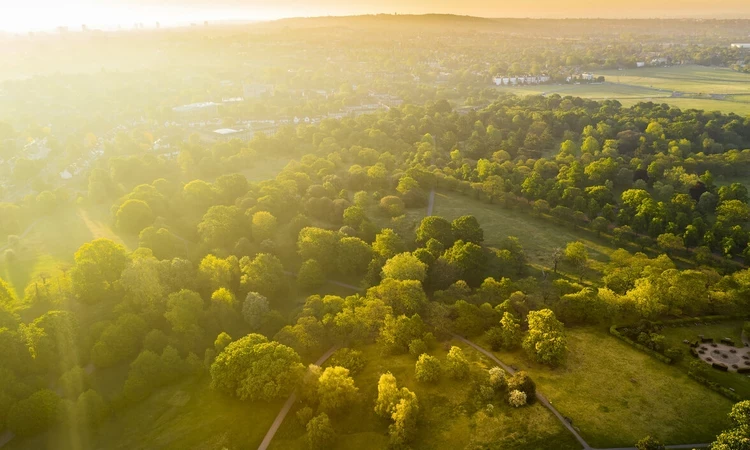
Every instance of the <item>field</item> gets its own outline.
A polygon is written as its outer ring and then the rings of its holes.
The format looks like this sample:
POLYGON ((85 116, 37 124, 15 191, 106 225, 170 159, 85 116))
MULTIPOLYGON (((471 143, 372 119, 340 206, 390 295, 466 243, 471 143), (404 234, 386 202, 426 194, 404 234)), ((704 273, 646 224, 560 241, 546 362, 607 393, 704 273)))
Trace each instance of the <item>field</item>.
MULTIPOLYGON (((98 238, 107 238, 123 244, 131 250, 137 247, 137 237, 121 237, 111 227, 111 217, 107 207, 80 207, 62 210, 49 217, 42 217, 32 225, 27 235, 20 239, 19 247, 16 251, 17 261, 10 263, 4 258, 0 258, 0 277, 12 285, 21 299, 23 292, 28 283, 42 274, 52 275, 72 266, 74 254, 82 244, 98 238)), ((1 242, 3 246, 7 240, 3 238, 1 242)))
POLYGON ((598 71, 594 74, 605 76, 606 81, 601 84, 572 84, 527 86, 519 87, 497 87, 499 91, 515 93, 521 95, 543 95, 557 93, 563 96, 569 95, 597 100, 618 99, 625 107, 641 102, 667 103, 682 109, 701 109, 711 111, 717 110, 726 113, 733 112, 743 116, 750 113, 750 75, 737 72, 724 68, 687 65, 682 66, 605 71, 598 71))
POLYGON ((589 444, 599 448, 631 446, 648 433, 668 444, 686 444, 711 442, 717 433, 728 426, 727 414, 731 408, 732 402, 689 378, 680 368, 667 365, 633 348, 611 336, 604 330, 592 328, 567 329, 569 353, 565 365, 557 370, 530 363, 521 352, 497 352, 498 358, 530 373, 538 388, 563 415, 571 418, 589 444))
MULTIPOLYGON (((695 341, 700 334, 718 341, 722 338, 728 337, 734 340, 736 346, 742 346, 741 335, 743 321, 727 321, 710 325, 677 327, 665 327, 661 332, 665 337, 665 345, 683 349, 688 355, 689 348, 682 340, 695 341)), ((743 398, 750 399, 750 378, 743 374, 721 372, 717 370, 710 369, 706 374, 706 378, 728 388, 733 388, 743 398)), ((684 371, 688 371, 690 362, 694 359, 690 356, 686 356, 682 361, 675 365, 684 371)))
MULTIPOLYGON (((493 401, 495 414, 491 417, 481 412, 470 414, 467 402, 471 383, 443 379, 435 385, 419 384, 414 378, 414 368, 415 358, 408 355, 381 357, 376 346, 368 346, 363 351, 368 362, 363 371, 354 377, 361 399, 353 414, 344 413, 331 418, 338 435, 335 445, 331 447, 336 449, 359 448, 386 448, 388 444, 388 421, 377 416, 373 411, 374 401, 377 396, 377 383, 381 373, 390 372, 396 377, 399 386, 405 386, 416 393, 420 406, 419 432, 412 445, 418 449, 447 448, 475 448, 533 449, 544 448, 544 443, 555 442, 555 449, 575 449, 580 448, 572 435, 566 431, 549 410, 538 404, 518 409, 511 408, 502 400, 493 401)), ((298 408, 294 408, 287 417, 272 443, 270 449, 307 449, 303 431, 294 414, 298 408)), ((485 370, 492 366, 476 351, 456 342, 450 344, 461 346, 472 363, 472 371, 485 370)), ((431 353, 443 361, 447 352, 441 348, 431 353)))

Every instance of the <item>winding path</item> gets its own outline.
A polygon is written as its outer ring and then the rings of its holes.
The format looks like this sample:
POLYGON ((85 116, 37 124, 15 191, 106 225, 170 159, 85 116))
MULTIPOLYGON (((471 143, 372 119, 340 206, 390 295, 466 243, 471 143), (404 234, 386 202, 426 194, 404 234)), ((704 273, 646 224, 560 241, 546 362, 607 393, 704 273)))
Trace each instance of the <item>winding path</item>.
MULTIPOLYGON (((540 403, 549 409, 557 418, 568 431, 572 433, 577 440, 583 447, 584 450, 637 450, 637 447, 625 447, 602 449, 597 449, 590 446, 579 433, 551 404, 538 390, 536 396, 540 403)), ((516 371, 501 361, 491 352, 461 336, 457 335, 453 335, 453 337, 465 343, 491 359, 510 374, 514 374, 516 371)), ((707 443, 700 443, 698 444, 691 444, 669 445, 665 447, 668 449, 683 449, 706 448, 711 445, 707 443)))
MULTIPOLYGON (((272 424, 257 450, 266 450, 280 426, 296 400, 296 394, 292 393, 285 403, 272 424)), ((314 363, 319 366, 323 364, 339 347, 338 345, 334 345, 314 363)))

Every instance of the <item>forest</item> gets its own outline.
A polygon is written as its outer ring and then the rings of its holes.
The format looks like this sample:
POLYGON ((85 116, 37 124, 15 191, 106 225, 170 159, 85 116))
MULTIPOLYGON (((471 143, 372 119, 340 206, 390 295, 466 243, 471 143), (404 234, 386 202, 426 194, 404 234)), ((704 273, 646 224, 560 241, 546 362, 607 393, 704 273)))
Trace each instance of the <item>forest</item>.
MULTIPOLYGON (((433 56, 418 59, 421 49, 412 46, 399 57, 417 69, 434 57, 463 70, 458 80, 426 85, 430 72, 419 74, 421 85, 395 81, 388 92, 402 100, 364 113, 278 123, 272 132, 255 132, 246 138, 212 138, 205 131, 214 126, 239 126, 258 117, 295 117, 359 105, 384 85, 382 72, 354 87, 359 69, 324 78, 335 62, 299 69, 310 84, 331 94, 307 98, 288 89, 294 78, 276 94, 223 107, 219 118, 178 119, 169 105, 212 100, 198 82, 163 72, 163 79, 108 72, 47 76, 4 82, 8 95, 0 108, 0 431, 4 448, 664 448, 662 444, 744 450, 750 437, 750 380, 748 355, 741 359, 750 329, 750 116, 641 100, 627 107, 623 102, 557 94, 516 95, 487 87, 489 74, 537 72, 543 67, 558 78, 578 68, 618 68, 636 61, 619 57, 602 34, 600 43, 562 40, 543 44, 546 55, 507 36, 503 62, 485 59, 477 76, 483 47, 461 52, 473 33, 489 33, 499 26, 524 32, 528 23, 476 23, 477 30, 466 30, 468 18, 354 18, 367 23, 363 35, 381 33, 381 26, 404 33, 435 33, 435 22, 444 21, 462 31, 448 48, 432 43, 433 56), (30 115, 41 103, 63 103, 92 80, 107 80, 115 89, 100 87, 101 109, 107 102, 134 96, 99 116, 79 97, 67 109, 30 115), (737 363, 704 364, 699 344, 731 341, 737 363), (49 155, 37 159, 28 145, 43 141, 49 155), (194 87, 178 93, 173 76, 194 87)), ((691 58, 706 65, 735 66, 741 49, 713 52, 723 38, 709 21, 703 36, 678 48, 667 46, 670 59, 691 58)), ((300 39, 310 22, 258 25, 245 38, 248 46, 284 47, 300 39)), ((204 48, 187 51, 181 64, 203 51, 208 59, 228 56, 208 52, 237 38, 238 30, 174 32, 159 40, 202 40, 204 48)), ((641 42, 622 41, 622 55, 633 55, 633 47, 663 45, 666 33, 692 35, 681 20, 641 42)), ((382 36, 363 66, 386 60, 399 37, 382 36)), ((350 32, 320 19, 308 39, 347 35, 350 32)), ((280 55, 264 68, 256 83, 291 77, 292 69, 282 76, 280 55)), ((338 65, 352 67, 357 45, 367 46, 366 35, 354 43, 338 65)), ((635 35, 646 35, 639 20, 620 24, 635 35)), ((323 55, 339 44, 307 44, 323 55)), ((560 33, 572 35, 578 25, 566 22, 560 33)))

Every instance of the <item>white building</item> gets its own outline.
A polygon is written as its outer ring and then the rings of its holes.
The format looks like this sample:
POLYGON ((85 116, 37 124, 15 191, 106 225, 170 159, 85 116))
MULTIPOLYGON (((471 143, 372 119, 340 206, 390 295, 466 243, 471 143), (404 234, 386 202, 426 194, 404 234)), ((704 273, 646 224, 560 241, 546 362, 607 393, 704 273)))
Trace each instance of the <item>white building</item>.
POLYGON ((636 62, 636 67, 640 68, 645 67, 645 62, 638 61, 640 62, 636 62))
POLYGON ((274 86, 269 84, 243 84, 243 91, 245 99, 249 99, 258 98, 266 94, 273 95, 274 86))
POLYGON ((734 43, 730 44, 731 49, 732 48, 749 49, 750 49, 750 43, 734 43))
POLYGON ((581 79, 587 81, 592 81, 596 78, 595 77, 593 73, 582 73, 581 75, 581 79))
POLYGON ((547 75, 539 75, 537 76, 531 75, 527 76, 515 77, 505 77, 497 76, 493 77, 493 83, 497 86, 506 85, 504 86, 510 85, 514 86, 518 84, 539 84, 549 82, 551 79, 551 77, 547 75))

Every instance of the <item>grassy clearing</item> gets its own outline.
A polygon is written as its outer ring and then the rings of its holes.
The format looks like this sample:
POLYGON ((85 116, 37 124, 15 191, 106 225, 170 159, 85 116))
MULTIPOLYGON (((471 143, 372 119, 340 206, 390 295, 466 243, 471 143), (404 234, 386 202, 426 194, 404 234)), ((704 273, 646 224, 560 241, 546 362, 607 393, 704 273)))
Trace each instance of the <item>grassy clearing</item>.
POLYGON ((258 182, 275 178, 277 175, 291 160, 290 158, 279 158, 270 157, 266 158, 260 159, 250 168, 239 172, 246 177, 251 182, 258 182))
POLYGON ((120 243, 131 249, 137 247, 137 237, 122 237, 111 228, 111 217, 107 208, 95 206, 63 210, 49 217, 44 217, 37 221, 29 233, 20 240, 19 248, 16 249, 17 260, 11 263, 0 258, 0 277, 12 284, 19 297, 23 297, 23 291, 30 281, 42 274, 53 275, 72 266, 74 254, 82 244, 98 238, 108 238, 120 243))
POLYGON ((504 209, 497 205, 487 203, 454 193, 436 193, 434 214, 451 220, 470 213, 476 217, 484 231, 485 244, 491 247, 496 247, 509 235, 518 237, 532 266, 549 271, 553 269, 552 250, 557 247, 564 248, 568 242, 579 241, 584 243, 591 259, 590 267, 597 272, 602 270, 614 248, 604 239, 597 239, 593 233, 557 224, 548 219, 535 217, 520 211, 504 209))
POLYGON ((41 449, 76 450, 92 448, 125 449, 227 449, 256 448, 284 402, 256 403, 243 402, 211 391, 208 386, 208 377, 198 381, 191 381, 162 389, 143 402, 115 416, 95 430, 87 430, 77 433, 67 429, 51 431, 30 439, 15 439, 5 447, 11 449, 41 449))
MULTIPOLYGON (((736 346, 742 346, 741 332, 743 321, 727 321, 714 324, 701 326, 687 326, 665 327, 661 332, 665 337, 665 345, 669 347, 675 347, 683 349, 687 355, 689 350, 688 345, 684 344, 682 340, 696 341, 701 334, 707 337, 713 337, 716 341, 726 337, 733 339, 736 346)), ((710 368, 705 377, 723 386, 735 389, 738 394, 746 399, 750 399, 750 379, 747 375, 722 372, 710 368)), ((693 357, 687 356, 675 365, 686 372, 693 357)))
POLYGON ((629 69, 625 70, 598 71, 595 75, 604 75, 607 81, 601 84, 571 84, 506 87, 496 87, 499 91, 513 93, 519 95, 543 95, 556 93, 564 96, 568 95, 597 100, 616 99, 628 107, 640 102, 666 103, 682 109, 698 109, 745 115, 750 114, 750 75, 737 72, 727 68, 692 66, 629 69), (683 97, 673 97, 673 92, 682 93, 683 97), (712 99, 711 95, 720 96, 712 99))
POLYGON ((726 415, 731 408, 732 402, 689 378, 680 368, 664 364, 612 337, 604 330, 593 328, 567 329, 569 355, 564 367, 552 369, 529 362, 521 352, 498 352, 498 358, 529 372, 540 390, 562 414, 572 419, 590 445, 600 448, 630 446, 649 433, 667 444, 680 444, 710 442, 723 429, 729 425, 726 415))
MULTIPOLYGON (((468 381, 460 382, 444 379, 434 385, 419 384, 414 378, 414 358, 408 355, 381 357, 377 346, 367 346, 363 351, 368 362, 364 370, 355 376, 355 383, 359 387, 361 401, 350 411, 331 418, 338 435, 337 440, 331 448, 339 449, 358 448, 386 448, 388 444, 388 421, 377 416, 372 409, 377 395, 377 383, 381 374, 390 371, 397 379, 399 386, 405 386, 416 393, 420 404, 419 432, 412 446, 421 449, 444 448, 474 448, 533 449, 543 448, 547 442, 555 442, 555 449, 574 449, 579 448, 573 436, 569 434, 547 409, 538 404, 514 410, 500 399, 493 402, 495 412, 492 418, 482 412, 472 413, 466 409, 470 386, 468 381)), ((306 449, 304 430, 295 417, 299 405, 290 412, 271 445, 271 449, 306 449)), ((464 348, 464 352, 471 361, 473 371, 486 370, 491 366, 486 358, 462 344, 451 342, 464 348)), ((447 352, 441 348, 431 353, 443 361, 447 352)))

